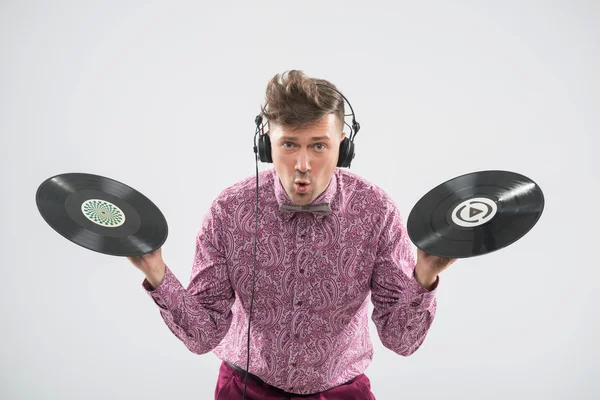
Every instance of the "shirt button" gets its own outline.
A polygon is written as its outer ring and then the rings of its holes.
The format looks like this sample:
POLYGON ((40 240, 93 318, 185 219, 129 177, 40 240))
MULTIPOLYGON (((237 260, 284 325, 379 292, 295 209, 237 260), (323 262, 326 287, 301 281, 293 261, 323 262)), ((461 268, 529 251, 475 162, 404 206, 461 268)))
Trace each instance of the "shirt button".
POLYGON ((291 365, 292 367, 296 367, 298 365, 296 363, 292 363, 291 365))
POLYGON ((304 273, 304 269, 300 269, 299 271, 302 275, 304 273))
POLYGON ((295 334, 294 337, 297 339, 299 339, 299 334, 295 334))
POLYGON ((299 306, 303 305, 302 304, 302 301, 298 301, 297 304, 299 306))

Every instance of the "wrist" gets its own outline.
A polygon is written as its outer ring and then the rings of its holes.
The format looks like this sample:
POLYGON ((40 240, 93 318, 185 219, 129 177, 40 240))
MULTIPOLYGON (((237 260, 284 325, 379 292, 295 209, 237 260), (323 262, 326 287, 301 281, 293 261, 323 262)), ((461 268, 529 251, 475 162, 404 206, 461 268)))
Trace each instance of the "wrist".
POLYGON ((437 274, 429 269, 425 267, 424 268, 421 264, 417 264, 414 270, 414 275, 415 279, 420 286, 427 290, 431 290, 437 280, 437 274))
POLYGON ((151 268, 147 271, 145 275, 147 280, 154 289, 158 288, 162 282, 164 278, 166 270, 166 267, 164 263, 161 263, 151 268))

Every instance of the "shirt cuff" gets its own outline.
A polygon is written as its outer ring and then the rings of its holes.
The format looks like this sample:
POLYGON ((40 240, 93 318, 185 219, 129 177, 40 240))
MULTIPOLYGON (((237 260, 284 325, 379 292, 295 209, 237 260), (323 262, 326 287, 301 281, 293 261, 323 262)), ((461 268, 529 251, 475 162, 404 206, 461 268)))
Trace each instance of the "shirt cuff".
POLYGON ((414 271, 413 276, 409 281, 409 286, 407 292, 407 299, 411 307, 428 309, 434 306, 437 290, 440 280, 440 276, 438 275, 435 282, 430 290, 425 289, 419 284, 414 276, 414 271))
POLYGON ((184 288, 169 268, 165 265, 165 274, 162 281, 158 287, 154 288, 152 286, 146 278, 142 281, 142 286, 145 291, 161 309, 168 310, 170 305, 176 304, 179 296, 184 288))

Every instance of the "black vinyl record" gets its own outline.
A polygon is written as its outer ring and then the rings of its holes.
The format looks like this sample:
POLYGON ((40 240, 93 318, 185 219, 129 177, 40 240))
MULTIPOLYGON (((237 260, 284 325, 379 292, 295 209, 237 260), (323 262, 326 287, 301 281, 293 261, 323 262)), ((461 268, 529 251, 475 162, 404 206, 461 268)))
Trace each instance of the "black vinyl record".
POLYGON ((168 228, 166 220, 158 207, 142 194, 121 182, 101 176, 83 173, 67 173, 48 178, 37 188, 36 201, 38 209, 45 221, 55 230, 65 238, 87 249, 105 254, 119 256, 136 256, 150 253, 163 245, 168 235, 168 228))
POLYGON ((464 258, 486 254, 503 248, 517 241, 533 228, 541 216, 544 206, 544 196, 539 186, 530 179, 517 173, 506 171, 491 170, 466 174, 447 181, 437 186, 422 197, 412 209, 407 222, 407 228, 410 239, 419 248, 427 253, 438 256, 453 258, 464 258))

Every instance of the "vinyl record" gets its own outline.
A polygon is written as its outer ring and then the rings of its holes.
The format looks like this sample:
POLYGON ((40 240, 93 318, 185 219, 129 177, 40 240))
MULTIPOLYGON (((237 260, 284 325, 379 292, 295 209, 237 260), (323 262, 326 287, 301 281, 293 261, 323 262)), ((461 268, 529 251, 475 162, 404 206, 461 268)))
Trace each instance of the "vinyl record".
POLYGON ((492 170, 466 174, 447 181, 434 188, 422 197, 412 209, 407 222, 407 228, 410 239, 419 248, 427 253, 443 257, 464 258, 487 254, 505 247, 517 241, 533 228, 541 216, 544 206, 544 196, 538 185, 529 178, 514 172, 492 170))
POLYGON ((147 197, 121 182, 101 176, 83 173, 66 173, 49 178, 38 187, 36 194, 36 201, 38 209, 45 221, 55 230, 65 238, 87 249, 105 254, 119 256, 135 256, 150 253, 163 245, 168 235, 168 226, 162 212, 147 197))

